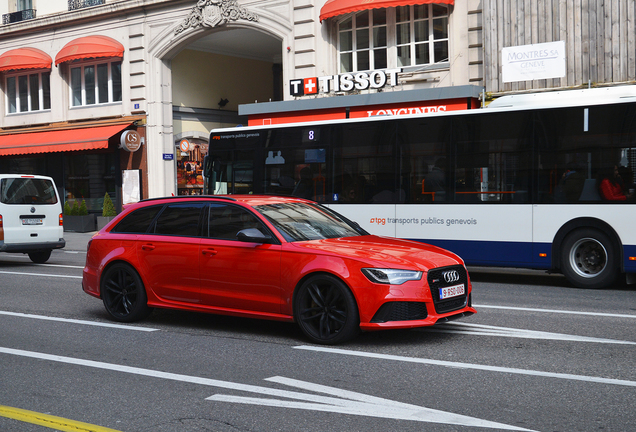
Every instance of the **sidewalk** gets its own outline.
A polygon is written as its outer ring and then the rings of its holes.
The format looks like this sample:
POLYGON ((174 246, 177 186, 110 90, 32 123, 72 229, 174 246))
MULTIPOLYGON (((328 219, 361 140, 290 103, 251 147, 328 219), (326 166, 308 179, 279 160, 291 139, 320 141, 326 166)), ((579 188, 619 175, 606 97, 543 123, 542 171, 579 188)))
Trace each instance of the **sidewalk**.
POLYGON ((63 237, 66 242, 65 247, 61 250, 71 251, 75 251, 86 252, 87 248, 87 243, 96 232, 97 231, 91 232, 81 233, 65 231, 63 237))

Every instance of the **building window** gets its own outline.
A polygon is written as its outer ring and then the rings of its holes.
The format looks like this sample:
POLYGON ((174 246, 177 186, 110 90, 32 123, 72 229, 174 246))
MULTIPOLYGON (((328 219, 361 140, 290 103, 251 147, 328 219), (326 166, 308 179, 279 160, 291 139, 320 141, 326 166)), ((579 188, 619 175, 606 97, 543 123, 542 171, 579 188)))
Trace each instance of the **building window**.
POLYGON ((51 108, 50 99, 50 71, 35 73, 20 75, 6 76, 6 97, 7 113, 19 113, 33 111, 48 110, 51 108))
POLYGON ((375 10, 359 12, 347 18, 339 24, 340 72, 346 72, 376 69, 382 69, 387 67, 387 32, 386 9, 373 9, 375 10))
POLYGON ((121 61, 114 61, 105 63, 91 64, 85 64, 81 66, 71 67, 70 73, 71 79, 70 89, 72 106, 81 106, 117 102, 121 102, 122 98, 121 67, 121 61))
POLYGON ((17 3, 17 7, 18 11, 28 10, 29 9, 33 9, 32 6, 32 0, 18 0, 17 3))
POLYGON ((448 61, 449 53, 448 21, 449 13, 448 7, 434 4, 429 4, 364 11, 349 15, 338 23, 338 40, 340 73, 380 69, 390 67, 404 67, 435 64, 448 61))

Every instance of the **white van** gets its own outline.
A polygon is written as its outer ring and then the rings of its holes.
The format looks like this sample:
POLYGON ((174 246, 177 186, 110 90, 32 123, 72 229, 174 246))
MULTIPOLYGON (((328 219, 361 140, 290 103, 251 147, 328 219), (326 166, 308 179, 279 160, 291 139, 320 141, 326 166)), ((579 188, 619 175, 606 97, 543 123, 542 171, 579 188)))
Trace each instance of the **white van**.
POLYGON ((27 253, 34 263, 44 263, 49 259, 52 249, 64 248, 62 207, 53 178, 44 176, 32 175, 0 174, 0 252, 21 253, 27 253))

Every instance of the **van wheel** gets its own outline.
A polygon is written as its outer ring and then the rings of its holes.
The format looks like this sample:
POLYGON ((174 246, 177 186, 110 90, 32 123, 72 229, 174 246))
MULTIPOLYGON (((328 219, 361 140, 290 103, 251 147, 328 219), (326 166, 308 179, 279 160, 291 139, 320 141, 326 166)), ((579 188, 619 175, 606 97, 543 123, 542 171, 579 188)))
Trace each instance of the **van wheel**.
POLYGON ((618 255, 609 237, 601 231, 591 228, 575 230, 565 238, 561 248, 561 254, 562 272, 570 282, 577 287, 594 289, 599 288, 606 288, 612 285, 616 280, 619 272, 618 255))
POLYGON ((45 263, 50 257, 52 251, 50 250, 43 250, 45 251, 30 252, 28 255, 32 262, 37 263, 45 263))

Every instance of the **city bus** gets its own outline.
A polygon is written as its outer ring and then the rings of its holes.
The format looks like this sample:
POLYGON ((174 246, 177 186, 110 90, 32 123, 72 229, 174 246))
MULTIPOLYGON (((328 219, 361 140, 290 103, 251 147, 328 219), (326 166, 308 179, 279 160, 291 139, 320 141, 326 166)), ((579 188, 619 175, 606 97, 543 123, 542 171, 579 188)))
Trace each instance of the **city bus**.
POLYGON ((636 280, 636 202, 634 198, 634 174, 636 166, 636 86, 613 87, 503 96, 484 108, 443 112, 217 129, 210 131, 209 152, 204 162, 205 194, 267 194, 300 196, 324 204, 353 221, 372 234, 404 238, 436 245, 455 252, 470 266, 513 267, 561 272, 575 287, 602 288, 636 280))

